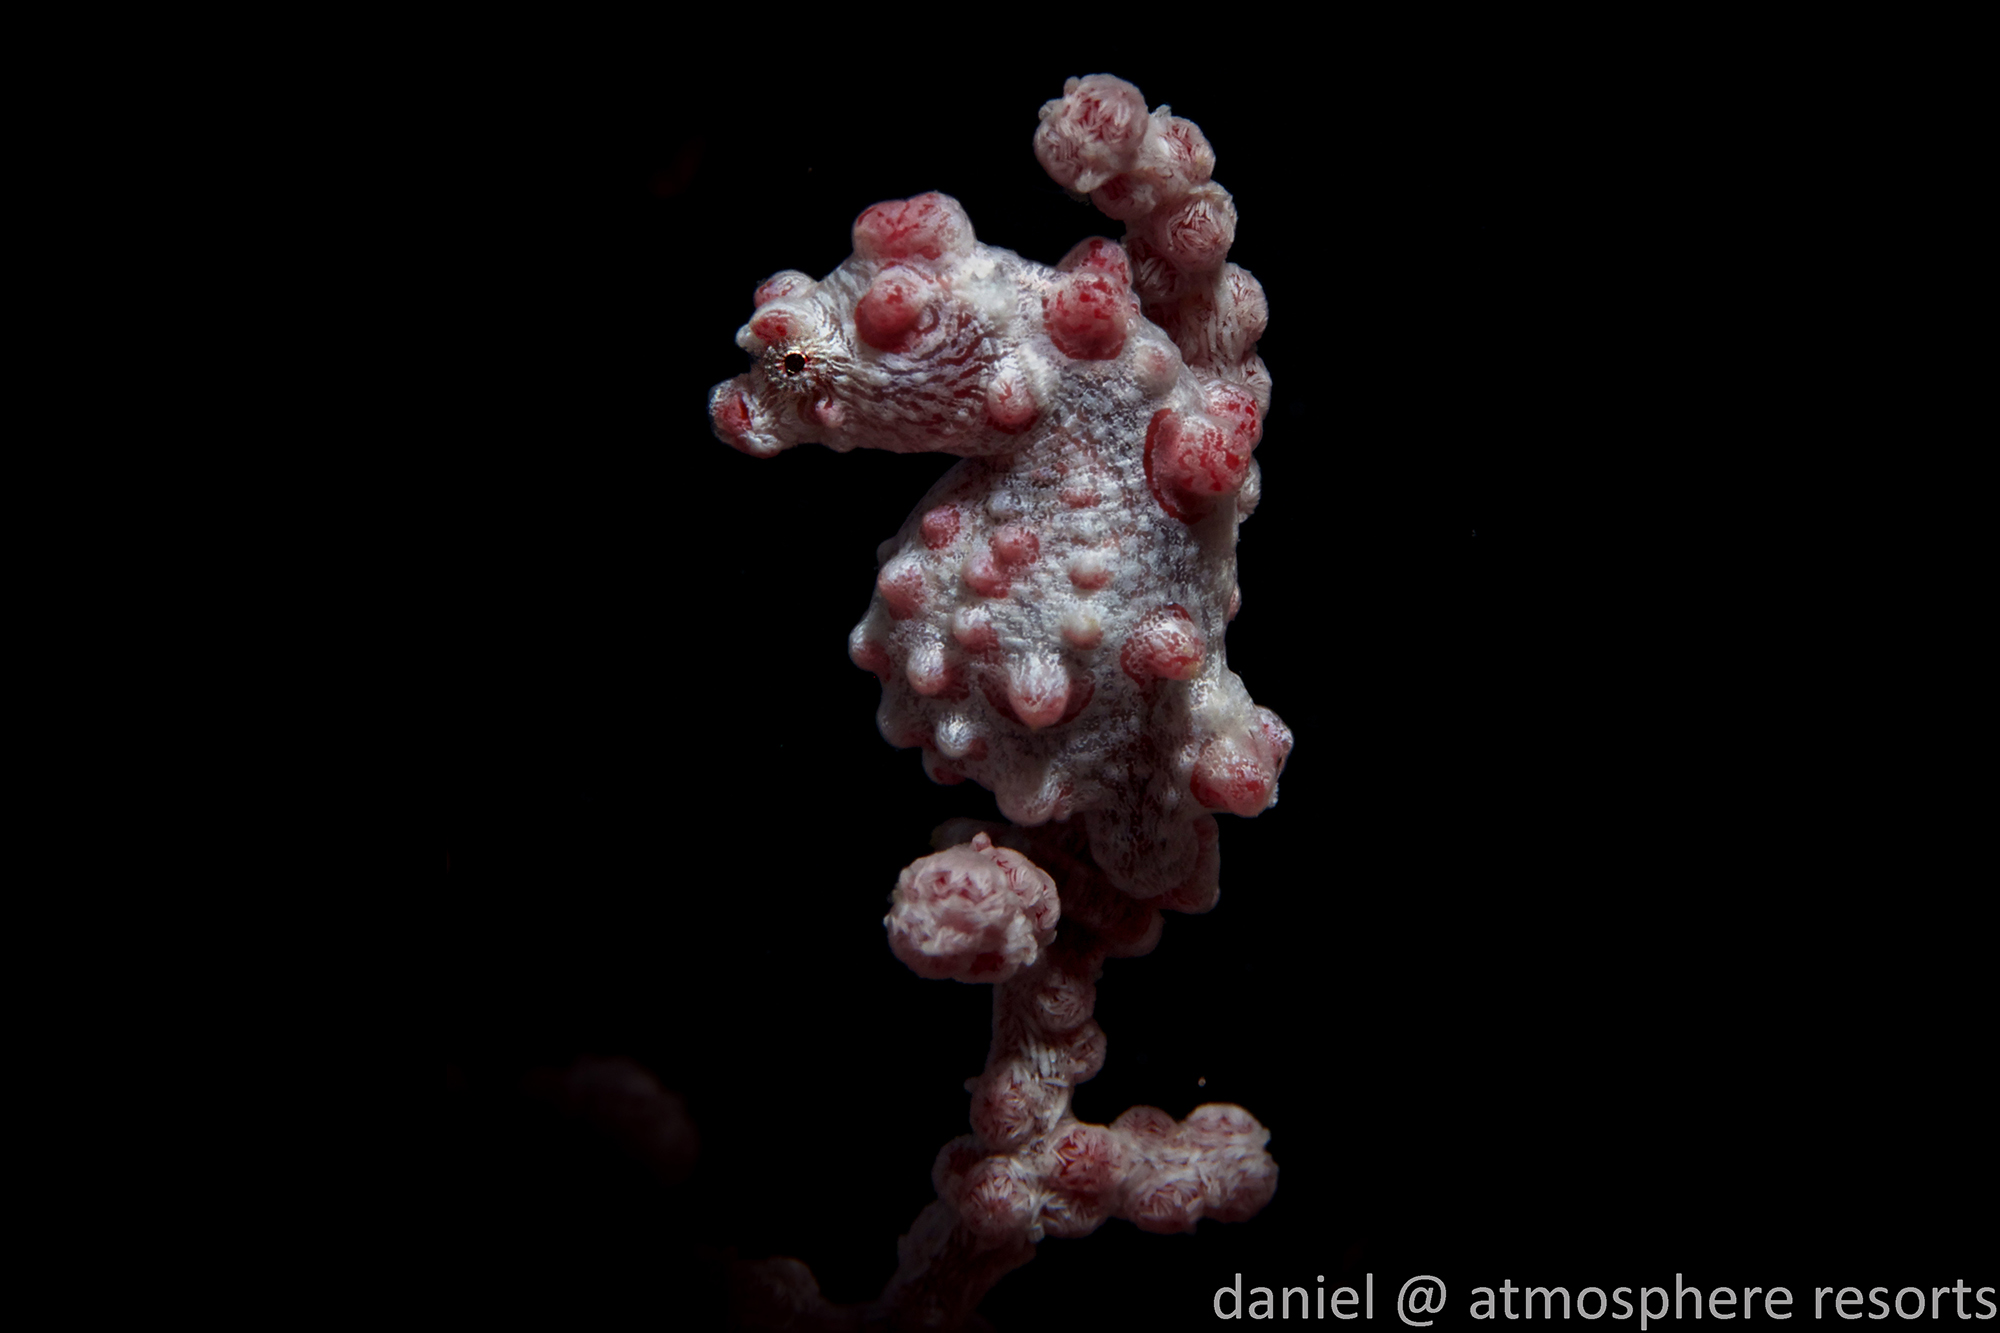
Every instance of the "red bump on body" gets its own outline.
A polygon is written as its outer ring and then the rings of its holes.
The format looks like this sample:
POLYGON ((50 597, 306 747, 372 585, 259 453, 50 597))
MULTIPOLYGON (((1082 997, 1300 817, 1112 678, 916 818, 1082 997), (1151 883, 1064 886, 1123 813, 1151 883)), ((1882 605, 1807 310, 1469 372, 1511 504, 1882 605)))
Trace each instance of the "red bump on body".
POLYGON ((1190 791, 1202 805, 1213 810, 1225 810, 1243 817, 1252 817, 1269 806, 1276 779, 1250 747, 1231 738, 1215 737, 1204 746, 1190 780, 1190 791))
POLYGON ((750 329, 753 335, 767 344, 781 343, 791 338, 796 330, 796 325, 792 317, 784 311, 772 311, 757 315, 751 322, 750 329))
POLYGON ((955 641, 970 652, 983 654, 998 645, 998 633, 989 614, 983 607, 961 608, 952 618, 951 632, 955 641))
POLYGON ((1149 487, 1169 514, 1191 522, 1207 510, 1205 504, 1192 504, 1239 491, 1249 475, 1252 448, 1260 434, 1253 401, 1245 391, 1237 390, 1219 400, 1231 415, 1230 428, 1207 415, 1183 416, 1166 408, 1155 414, 1148 431, 1145 459, 1149 487))
POLYGON ((886 646, 875 640, 857 637, 850 643, 850 659, 858 666, 875 674, 880 682, 887 683, 893 669, 893 663, 886 646))
POLYGON ((1102 639, 1102 624, 1095 616, 1079 611, 1065 618, 1060 626, 1060 632, 1064 640, 1072 646, 1085 651, 1098 647, 1102 639))
POLYGON ((772 301, 806 293, 818 284, 806 273, 786 269, 765 280, 757 289, 753 298, 753 308, 758 308, 772 301))
POLYGON ((915 560, 891 561, 878 576, 877 586, 892 617, 897 620, 909 620, 921 610, 926 597, 922 572, 915 560))
POLYGON ((1143 619, 1128 637, 1121 651, 1120 663, 1127 676, 1143 686, 1154 678, 1187 680, 1197 673, 1204 655, 1204 644, 1188 612, 1178 604, 1168 604, 1143 619))
POLYGON ((1078 360, 1109 360, 1117 357, 1125 345, 1128 312, 1122 289, 1100 273, 1083 272, 1066 275, 1043 300, 1044 326, 1058 350, 1068 357, 1078 360))
POLYGON ((970 733, 961 719, 944 719, 934 728, 932 746, 951 759, 973 762, 984 760, 988 754, 988 746, 985 737, 970 733))
POLYGON ((1066 723, 1072 721, 1088 706, 1095 693, 1095 678, 1088 672, 1080 672, 1070 677, 1067 701, 1059 722, 1066 723))
POLYGON ((965 689, 962 672, 957 665, 946 658, 941 647, 935 643, 923 643, 910 653, 904 674, 915 693, 930 698, 964 697, 965 689))
POLYGON ((880 351, 904 351, 914 346, 923 334, 937 322, 932 305, 935 294, 933 284, 916 272, 901 267, 889 269, 878 275, 855 308, 856 331, 863 342, 880 351))
POLYGON ((1183 362, 1176 347, 1150 342, 1142 346, 1135 360, 1135 380, 1146 393, 1156 397, 1165 393, 1173 387, 1179 376, 1183 362))
POLYGON ((1071 691, 1071 684, 1067 673, 1060 661, 1037 657, 1014 663, 1009 669, 1007 679, 1007 698, 1014 716, 1031 729, 1040 729, 1063 720, 1071 691))
POLYGON ((865 257, 888 259, 915 258, 937 260, 948 254, 968 253, 972 247, 973 234, 968 215, 954 199, 935 191, 904 200, 879 203, 862 212, 852 227, 855 252, 865 257))
POLYGON ((1293 734, 1287 725, 1269 708, 1257 706, 1254 711, 1259 732, 1270 747, 1274 772, 1281 774, 1294 744, 1293 734))
POLYGON ((1005 598, 1008 594, 1012 576, 1008 569, 990 550, 978 552, 965 563, 963 577, 966 585, 984 597, 1005 598))
POLYGON ((1007 524, 998 529, 992 537, 991 546, 996 557, 1006 565, 1016 568, 1032 563, 1039 557, 1039 540, 1033 531, 1020 524, 1007 524))
POLYGON ((1008 434, 1018 433, 1032 424, 1041 413, 1025 375, 1018 367, 1008 366, 996 373, 987 386, 986 397, 986 412, 988 420, 996 429, 1008 434))
POLYGON ((950 544, 957 536, 960 526, 959 511, 955 505, 945 504, 933 508, 926 513, 919 524, 925 546, 932 550, 938 550, 950 544))
POLYGON ((747 438, 751 429, 753 419, 749 399, 740 390, 721 395, 713 413, 714 424, 728 443, 740 450, 748 451, 747 438))
POLYGON ((1122 289, 1131 286, 1131 267, 1123 248, 1119 243, 1103 237, 1092 237, 1076 245, 1056 267, 1062 272, 1093 272, 1105 277, 1122 289))
POLYGON ((1230 447, 1247 457, 1261 439, 1262 428, 1255 400, 1249 390, 1233 383, 1220 383, 1211 387, 1207 396, 1207 412, 1219 422, 1230 435, 1230 447))
POLYGON ((1187 502, 1175 493, 1178 489, 1168 471, 1168 457, 1180 434, 1182 417, 1171 408, 1162 408, 1155 413, 1149 422, 1143 452, 1144 472, 1148 488, 1163 510, 1171 517, 1190 523, 1199 516, 1187 502))
POLYGON ((1102 559, 1093 555, 1087 555, 1073 562, 1068 569, 1069 580, 1078 590, 1088 592, 1100 590, 1109 585, 1113 577, 1113 570, 1102 559))

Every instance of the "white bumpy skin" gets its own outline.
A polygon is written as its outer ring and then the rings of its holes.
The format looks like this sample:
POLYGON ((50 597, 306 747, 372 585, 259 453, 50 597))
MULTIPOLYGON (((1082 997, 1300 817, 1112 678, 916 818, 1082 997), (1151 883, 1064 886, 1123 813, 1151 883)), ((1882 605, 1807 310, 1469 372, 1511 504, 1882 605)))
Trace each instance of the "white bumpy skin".
POLYGON ((961 205, 940 193, 872 207, 855 222, 853 255, 819 282, 792 270, 766 280, 737 342, 756 360, 751 371, 713 389, 709 412, 719 438, 760 458, 803 442, 964 455, 880 550, 876 597, 850 639, 850 656, 884 683, 878 724, 893 745, 922 748, 926 771, 938 782, 973 780, 993 791, 1004 815, 1022 826, 1084 815, 1093 857, 1122 892, 1202 908, 1216 900, 1213 810, 1251 816, 1272 804, 1292 736, 1226 666, 1223 632, 1240 604, 1234 553, 1238 527, 1260 497, 1254 450, 1269 403, 1270 380, 1254 350, 1267 310, 1256 280, 1225 260, 1236 222, 1231 197, 1208 177, 1215 157, 1194 125, 1146 105, 1132 85, 1101 75, 1072 81, 1043 111, 1035 149, 1052 176, 1129 226, 1124 240, 1086 239, 1053 269, 979 242, 961 205))

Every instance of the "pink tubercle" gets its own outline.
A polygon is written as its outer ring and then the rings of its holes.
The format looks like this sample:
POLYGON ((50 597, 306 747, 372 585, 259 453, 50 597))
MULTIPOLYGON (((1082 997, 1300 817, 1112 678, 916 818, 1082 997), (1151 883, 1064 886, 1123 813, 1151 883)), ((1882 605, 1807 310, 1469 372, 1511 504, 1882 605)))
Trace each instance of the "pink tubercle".
POLYGON ((1145 478, 1150 492, 1166 514, 1186 522, 1191 522, 1200 515, 1177 494, 1178 489, 1166 466, 1168 451, 1178 438, 1181 422, 1180 414, 1169 408, 1161 408, 1150 419, 1144 445, 1143 461, 1145 478))
POLYGON ((1086 650, 1096 648, 1102 642, 1102 624, 1096 617, 1086 613, 1078 612, 1066 617, 1062 623, 1060 631, 1065 641, 1075 648, 1086 650))
POLYGON ((935 326, 936 316, 932 306, 937 296, 933 283, 917 271, 904 267, 894 267, 879 274, 855 307, 856 332, 863 342, 878 350, 888 352, 906 351, 914 347, 928 329, 935 326))
POLYGON ((956 505, 944 504, 928 510, 920 522, 920 531, 925 545, 932 550, 939 550, 950 544, 957 536, 960 526, 960 514, 956 505))
POLYGON ((1212 385, 1207 394, 1207 411, 1231 433, 1231 446, 1247 455, 1261 440, 1262 424, 1255 400, 1249 390, 1233 383, 1223 382, 1212 385))
POLYGON ((766 344, 783 343, 792 337, 796 331, 797 325, 793 318, 784 311, 773 311, 760 314, 751 321, 750 328, 752 334, 766 344))
POLYGON ((998 646, 998 633, 989 613, 981 606, 960 608, 952 617, 951 630, 953 639, 969 652, 983 654, 998 646))
MULTIPOLYGON (((1171 432, 1163 432, 1156 450, 1155 473, 1163 484, 1184 494, 1205 499, 1235 493, 1247 479, 1250 462, 1250 447, 1243 444, 1241 426, 1233 433, 1207 415, 1178 418, 1171 432)), ((1253 427, 1255 404, 1251 405, 1253 427)))
POLYGON ((754 418, 748 396, 739 390, 725 390, 717 395, 712 413, 712 421, 718 433, 732 446, 744 452, 752 452, 748 441, 754 418))
POLYGON ((1135 380, 1148 395, 1156 398, 1163 395, 1176 384, 1183 363, 1178 350, 1170 345, 1150 341, 1140 349, 1135 359, 1135 380))
POLYGON ((1090 672, 1077 672, 1070 676, 1067 701, 1059 722, 1064 723, 1072 722, 1088 706, 1095 694, 1095 678, 1090 672))
POLYGON ((1247 746, 1232 738, 1215 737, 1204 746, 1190 779, 1190 791, 1202 805, 1213 810, 1225 810, 1243 817, 1252 817, 1268 807, 1275 785, 1276 777, 1247 746))
POLYGON ((989 550, 978 552, 965 563, 963 579, 967 586, 984 597, 999 599, 1007 597, 1012 578, 1009 568, 989 550))
POLYGON ((933 643, 922 645, 910 654, 906 665, 905 674, 910 686, 917 694, 929 698, 962 698, 967 693, 961 669, 946 657, 941 647, 933 643))
POLYGON ((885 684, 893 670, 893 662, 886 646, 875 640, 857 637, 851 641, 849 656, 856 666, 873 673, 885 684))
POLYGON ((1127 638, 1119 656, 1121 667, 1130 678, 1143 685, 1155 678, 1186 680, 1198 672, 1205 650, 1201 637, 1185 607, 1169 603, 1147 616, 1127 638))
POLYGON ((892 618, 906 621, 918 614, 925 604, 925 586, 922 570, 914 560, 891 561, 878 576, 877 585, 892 618))
POLYGON ((881 202, 865 210, 855 221, 852 238, 856 252, 865 257, 885 259, 915 258, 933 260, 970 251, 974 237, 969 219, 958 202, 945 195, 932 191, 906 200, 881 202))
POLYGON ((1013 665, 1008 672, 1006 697, 1016 718, 1031 729, 1039 729, 1063 721, 1071 693, 1071 682, 1061 663, 1040 659, 1030 659, 1013 665))
POLYGON ((1030 564, 1039 557, 1040 542, 1033 530, 1023 525, 1010 523, 998 528, 991 540, 991 549, 998 560, 1011 568, 1019 568, 1030 564))
POLYGON ((1067 571, 1070 583, 1079 590, 1088 592, 1100 590, 1110 584, 1113 578, 1113 570, 1101 557, 1090 555, 1073 560, 1067 571))
POLYGON ((1038 418, 1040 410, 1034 399, 1027 377, 1017 367, 1006 367, 996 373, 988 385, 986 393, 986 412, 989 423, 1004 434, 1015 434, 1026 429, 1038 418))
POLYGON ((1074 360, 1099 361, 1115 359, 1125 346, 1127 327, 1127 308, 1122 289, 1100 273, 1085 272, 1066 275, 1043 300, 1044 326, 1058 350, 1074 360))
POLYGON ((1131 266, 1123 248, 1118 242, 1102 237, 1092 237, 1076 245, 1057 265, 1058 270, 1064 272, 1088 271, 1102 275, 1119 288, 1128 288, 1131 284, 1131 266))
POLYGON ((761 307, 775 300, 805 294, 817 286, 816 281, 806 274, 795 270, 786 270, 773 275, 760 284, 753 296, 753 306, 761 307))
POLYGON ((1269 708, 1259 706, 1255 710, 1258 729, 1271 749, 1273 765, 1280 774, 1294 745, 1293 733, 1277 714, 1269 708))

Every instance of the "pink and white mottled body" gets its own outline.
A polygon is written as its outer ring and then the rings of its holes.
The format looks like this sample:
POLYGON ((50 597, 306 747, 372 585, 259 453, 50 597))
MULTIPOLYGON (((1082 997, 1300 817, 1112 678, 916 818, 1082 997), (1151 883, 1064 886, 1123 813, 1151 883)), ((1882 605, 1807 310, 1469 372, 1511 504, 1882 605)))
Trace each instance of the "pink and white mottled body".
POLYGON ((1146 106, 1132 85, 1100 75, 1070 82, 1044 109, 1034 148, 1052 177, 1128 225, 1124 241, 1084 240, 1053 269, 977 241, 963 208, 940 193, 874 206, 855 222, 853 255, 822 280, 782 271, 758 288, 755 315, 736 337, 757 365, 711 392, 710 413, 717 436, 746 453, 767 457, 801 442, 964 455, 882 548, 875 598, 849 640, 851 658, 883 680, 879 725, 892 744, 923 748, 926 770, 938 782, 977 781, 994 792, 1005 815, 1024 826, 1084 815, 1095 857, 1126 893, 1214 901, 1213 810, 1252 816, 1271 804, 1292 737, 1273 712, 1255 705, 1223 655, 1224 628, 1238 607, 1235 530, 1260 496, 1255 460, 1271 383, 1254 349, 1268 316, 1261 287, 1225 258, 1236 226, 1231 197, 1209 178, 1214 154, 1193 124, 1146 106))

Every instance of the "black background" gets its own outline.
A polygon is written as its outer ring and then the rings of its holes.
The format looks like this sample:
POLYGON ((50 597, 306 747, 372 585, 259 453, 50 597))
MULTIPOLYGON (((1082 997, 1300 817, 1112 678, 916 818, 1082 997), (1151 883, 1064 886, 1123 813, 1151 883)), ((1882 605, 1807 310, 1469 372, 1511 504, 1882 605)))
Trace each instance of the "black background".
POLYGON ((870 594, 876 547, 952 459, 800 449, 760 462, 712 438, 705 391, 745 366, 731 338, 769 272, 834 268, 864 206, 937 188, 964 202, 981 239, 1046 262, 1115 225, 1050 185, 1029 149, 1037 109, 1070 75, 1110 69, 1204 128, 1241 217, 1233 258, 1260 277, 1272 305, 1263 505, 1242 531, 1243 612, 1229 633, 1229 663, 1298 736, 1277 806, 1253 822, 1224 818, 1222 903, 1205 918, 1172 917, 1153 956, 1111 964, 1099 990, 1108 1064, 1076 1097, 1083 1119, 1233 1100, 1271 1127, 1282 1186, 1257 1220, 1157 1238, 1115 1221, 1085 1241, 1051 1241, 983 1307, 999 1328, 1203 1321, 1216 1286, 1376 1282, 1378 1321, 1403 1276, 1443 1276, 1461 1313, 1473 1285, 1790 1285, 1808 1319, 1812 1285, 1993 1282, 1986 937, 1954 924, 1973 885, 1920 862, 1887 807, 1855 796, 1875 742, 1837 719, 1817 683, 1832 576, 1754 497, 1800 445, 1752 404, 1756 360, 1867 99, 1787 72, 1811 62, 1730 43, 1688 62, 1641 59, 1628 45, 1496 71, 1473 43, 1383 48, 1314 38, 1288 59, 1148 61, 1086 43, 943 66, 919 52, 842 62, 698 43, 529 61, 454 98, 438 162, 454 228, 439 267, 466 278, 462 322, 437 336, 460 389, 426 455, 440 469, 446 554, 440 1189, 451 1308, 709 1326, 721 1257, 799 1256, 835 1300, 865 1300, 886 1279, 986 1052, 989 990, 918 980, 887 953, 880 921, 893 881, 945 817, 995 814, 977 787, 937 788, 874 731, 878 685, 844 655, 870 594), (702 1136, 696 1175, 675 1191, 521 1092, 526 1078, 587 1054, 630 1056, 683 1096, 702 1136))

